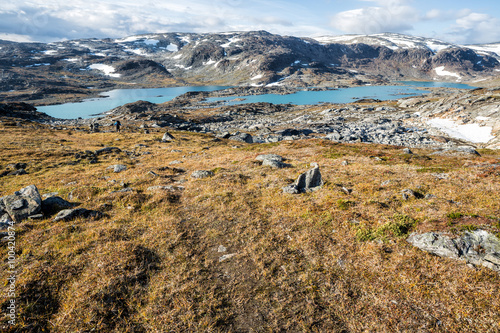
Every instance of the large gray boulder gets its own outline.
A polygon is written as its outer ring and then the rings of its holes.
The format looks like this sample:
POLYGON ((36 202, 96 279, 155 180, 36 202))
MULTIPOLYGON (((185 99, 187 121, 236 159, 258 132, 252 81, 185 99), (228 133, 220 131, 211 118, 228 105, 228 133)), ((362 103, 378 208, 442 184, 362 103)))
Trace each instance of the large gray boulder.
POLYGON ((283 188, 283 193, 295 194, 307 192, 311 192, 320 189, 323 184, 322 176, 319 169, 319 165, 316 163, 312 163, 313 168, 304 173, 301 174, 294 183, 287 186, 283 188))
POLYGON ((230 136, 229 139, 232 140, 248 143, 253 143, 253 138, 251 134, 238 132, 233 135, 230 136))
POLYGON ((466 232, 461 236, 452 237, 441 233, 432 232, 421 234, 413 234, 406 240, 411 244, 423 250, 442 257, 463 260, 476 265, 482 265, 500 273, 500 239, 488 232, 483 230, 477 230, 470 232, 466 232))
POLYGON ((26 219, 30 216, 40 213, 42 206, 42 200, 36 185, 30 185, 16 192, 12 195, 5 196, 0 199, 0 216, 3 220, 7 219, 6 214, 15 222, 20 222, 26 219))
POLYGON ((282 156, 275 154, 266 154, 262 155, 258 155, 255 160, 262 161, 262 166, 268 166, 274 168, 283 168, 288 167, 291 165, 284 163, 283 162, 284 158, 282 156))

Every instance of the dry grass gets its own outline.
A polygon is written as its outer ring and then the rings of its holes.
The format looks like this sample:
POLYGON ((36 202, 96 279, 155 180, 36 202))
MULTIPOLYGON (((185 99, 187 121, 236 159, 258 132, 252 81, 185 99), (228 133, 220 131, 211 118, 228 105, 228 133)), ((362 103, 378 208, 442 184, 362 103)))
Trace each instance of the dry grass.
MULTIPOLYGON (((0 173, 12 162, 28 162, 28 175, 0 177, 0 195, 6 195, 30 184, 37 185, 41 193, 56 192, 85 208, 102 210, 107 216, 99 220, 78 219, 70 222, 53 222, 51 218, 17 224, 19 269, 17 285, 18 321, 15 327, 8 326, 5 319, 0 325, 5 332, 367 332, 499 332, 500 325, 499 275, 484 268, 473 269, 462 262, 435 257, 412 247, 404 240, 408 233, 417 230, 444 230, 460 233, 463 226, 483 228, 500 233, 500 174, 488 172, 488 165, 499 162, 499 152, 482 151, 482 157, 447 157, 431 155, 431 151, 415 150, 416 155, 404 155, 398 147, 359 144, 345 145, 316 140, 253 145, 225 141, 215 142, 209 136, 177 132, 173 143, 159 143, 162 133, 141 134, 126 130, 122 133, 88 133, 71 129, 58 131, 28 124, 24 127, 0 126, 0 173), (299 195, 282 195, 281 189, 309 167, 310 162, 319 162, 325 183, 321 191, 299 195), (276 170, 257 164, 253 159, 260 153, 275 153, 285 156, 293 167, 276 170), (98 163, 75 159, 75 153, 98 149, 104 146, 118 146, 123 152, 99 156, 98 163), (435 198, 402 200, 402 189, 411 189, 423 195, 434 194, 435 198), (175 193, 145 191, 151 185, 185 186, 175 193), (199 169, 215 171, 215 177, 198 180, 189 178, 191 172, 199 169), (106 167, 117 163, 127 164, 128 170, 117 174, 106 171, 106 167), (120 181, 135 189, 129 193, 110 193, 121 188, 120 181), (223 254, 236 254, 227 260, 218 261, 223 254), (218 253, 219 244, 228 248, 226 253, 218 253), (169 165, 172 160, 182 160, 183 164, 169 165), (444 173, 448 177, 442 180, 435 175, 444 173), (348 195, 342 187, 353 191, 348 195)), ((2 245, 0 256, 6 259, 8 250, 2 245)), ((6 273, 1 271, 0 280, 6 281, 6 273)))

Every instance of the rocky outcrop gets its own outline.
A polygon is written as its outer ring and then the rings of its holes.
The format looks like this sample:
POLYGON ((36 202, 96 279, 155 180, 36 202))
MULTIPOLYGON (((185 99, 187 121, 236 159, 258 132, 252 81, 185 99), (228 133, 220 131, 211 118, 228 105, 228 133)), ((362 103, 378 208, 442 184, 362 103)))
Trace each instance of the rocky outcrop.
POLYGON ((413 234, 406 240, 411 244, 423 250, 442 257, 464 260, 475 265, 482 265, 500 273, 500 239, 487 231, 480 230, 470 232, 466 232, 461 236, 450 236, 440 233, 432 232, 421 234, 413 234))
POLYGON ((0 103, 0 118, 5 117, 17 118, 21 119, 42 121, 40 120, 54 120, 54 118, 42 112, 38 112, 36 108, 33 105, 22 102, 12 102, 10 103, 0 103))

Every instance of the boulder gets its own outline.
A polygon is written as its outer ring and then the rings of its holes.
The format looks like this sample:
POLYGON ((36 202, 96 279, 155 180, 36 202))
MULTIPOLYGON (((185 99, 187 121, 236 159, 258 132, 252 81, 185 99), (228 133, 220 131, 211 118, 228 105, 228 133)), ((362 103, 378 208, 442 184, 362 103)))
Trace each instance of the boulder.
POLYGON ((288 164, 284 163, 283 162, 284 158, 282 156, 274 154, 267 154, 263 155, 258 155, 255 160, 262 161, 262 166, 269 166, 273 168, 284 168, 289 166, 288 164))
POLYGON ((37 214, 42 210, 42 200, 37 188, 35 185, 31 185, 16 192, 12 195, 10 195, 0 198, 0 216, 4 216, 6 212, 14 222, 19 222, 28 218, 29 216, 37 214))
POLYGON ((261 154, 263 155, 258 155, 255 159, 262 162, 266 160, 273 160, 281 162, 285 159, 281 156, 276 154, 261 154))
POLYGON ((463 260, 476 265, 482 265, 500 273, 500 239, 488 232, 483 230, 476 230, 471 232, 466 232, 461 236, 450 236, 440 233, 432 232, 421 234, 411 234, 407 241, 411 244, 423 250, 442 257, 463 260))
POLYGON ((323 184, 322 176, 319 169, 319 165, 316 163, 312 163, 313 168, 304 173, 301 174, 294 183, 287 186, 283 188, 283 192, 293 194, 301 193, 314 191, 319 189, 323 184))

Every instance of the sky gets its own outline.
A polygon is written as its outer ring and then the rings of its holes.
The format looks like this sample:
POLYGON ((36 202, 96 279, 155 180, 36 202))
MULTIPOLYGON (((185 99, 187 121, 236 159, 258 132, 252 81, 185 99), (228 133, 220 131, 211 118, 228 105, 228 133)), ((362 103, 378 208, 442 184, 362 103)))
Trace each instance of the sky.
POLYGON ((116 38, 147 33, 170 32, 215 32, 265 30, 277 34, 304 37, 350 34, 371 34, 389 32, 434 38, 458 44, 467 44, 500 42, 500 5, 498 0, 415 0, 352 0, 348 1, 332 0, 287 1, 281 0, 115 0, 4 0, 0 5, 0 39, 19 41, 33 41, 46 42, 85 38, 116 38))

